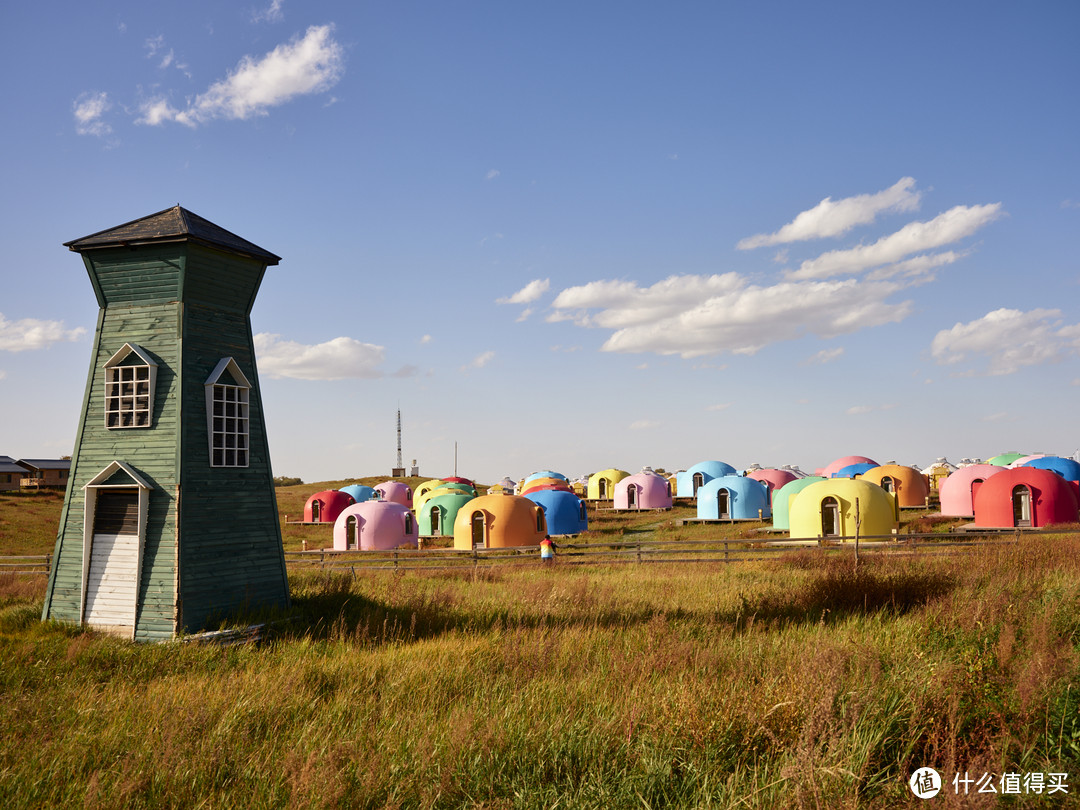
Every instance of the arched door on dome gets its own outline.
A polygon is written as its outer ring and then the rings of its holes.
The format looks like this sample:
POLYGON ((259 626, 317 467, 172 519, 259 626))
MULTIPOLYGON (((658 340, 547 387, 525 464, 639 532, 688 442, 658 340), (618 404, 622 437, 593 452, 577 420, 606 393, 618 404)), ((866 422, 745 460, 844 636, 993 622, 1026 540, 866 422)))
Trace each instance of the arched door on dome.
POLYGON ((887 493, 896 493, 896 484, 893 478, 888 476, 886 476, 881 479, 880 485, 887 493))
POLYGON ((322 504, 320 500, 317 499, 311 502, 311 522, 320 522, 321 518, 321 508, 322 504))
POLYGON ((430 510, 430 515, 431 535, 437 535, 440 533, 440 510, 437 505, 430 510))
POLYGON ((472 544, 474 549, 486 547, 485 524, 485 515, 482 511, 477 511, 472 514, 471 521, 472 544))
POLYGON ((975 497, 978 491, 981 487, 985 479, 977 478, 972 481, 971 486, 971 492, 972 506, 974 503, 975 497))
POLYGON ((700 472, 694 474, 692 480, 693 492, 693 496, 696 497, 698 490, 704 483, 704 475, 700 472))
POLYGON ((354 550, 358 549, 357 534, 358 536, 358 521, 356 515, 351 515, 347 517, 345 524, 346 544, 346 550, 354 550))
POLYGON ((835 498, 830 496, 824 499, 821 504, 822 524, 822 537, 836 537, 840 536, 840 522, 839 503, 835 498))
POLYGON ((717 515, 719 519, 730 519, 730 492, 726 489, 719 489, 717 495, 717 515))
POLYGON ((1031 491, 1026 485, 1019 485, 1013 488, 1012 495, 1014 526, 1019 527, 1032 527, 1032 516, 1031 491))
POLYGON ((604 478, 600 478, 598 484, 598 500, 607 500, 607 480, 604 478))
POLYGON ((633 509, 637 508, 637 500, 636 491, 637 489, 635 485, 630 485, 627 489, 627 509, 633 509))

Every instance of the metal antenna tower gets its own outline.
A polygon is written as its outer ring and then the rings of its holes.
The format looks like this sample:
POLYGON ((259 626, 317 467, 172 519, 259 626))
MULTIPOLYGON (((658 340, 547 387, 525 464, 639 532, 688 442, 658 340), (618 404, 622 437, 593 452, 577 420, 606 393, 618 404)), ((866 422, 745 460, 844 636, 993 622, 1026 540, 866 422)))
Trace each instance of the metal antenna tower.
POLYGON ((403 468, 401 438, 401 414, 400 407, 397 411, 397 445, 396 468, 400 469, 403 468))

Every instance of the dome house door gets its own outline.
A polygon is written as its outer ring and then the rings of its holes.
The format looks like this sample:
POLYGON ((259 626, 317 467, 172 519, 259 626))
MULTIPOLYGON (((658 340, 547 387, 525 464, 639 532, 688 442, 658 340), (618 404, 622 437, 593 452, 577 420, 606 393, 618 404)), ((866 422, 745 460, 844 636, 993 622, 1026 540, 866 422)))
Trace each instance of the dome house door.
POLYGON ((839 505, 835 498, 829 497, 822 502, 822 537, 838 537, 840 534, 839 505))

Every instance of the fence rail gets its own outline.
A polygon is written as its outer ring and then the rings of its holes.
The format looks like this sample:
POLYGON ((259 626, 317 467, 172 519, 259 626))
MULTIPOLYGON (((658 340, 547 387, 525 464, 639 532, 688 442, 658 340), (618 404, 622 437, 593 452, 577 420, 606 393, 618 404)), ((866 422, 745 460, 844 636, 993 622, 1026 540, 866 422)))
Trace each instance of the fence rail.
POLYGON ((25 556, 0 556, 0 574, 27 574, 48 575, 51 568, 52 555, 27 555, 25 556))

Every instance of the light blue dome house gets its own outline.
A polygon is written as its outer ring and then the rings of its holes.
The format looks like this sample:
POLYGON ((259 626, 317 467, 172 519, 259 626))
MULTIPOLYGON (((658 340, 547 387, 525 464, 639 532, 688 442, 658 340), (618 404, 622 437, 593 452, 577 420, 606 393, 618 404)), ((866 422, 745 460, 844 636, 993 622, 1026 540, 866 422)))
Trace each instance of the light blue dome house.
POLYGON ((731 465, 718 461, 703 461, 678 474, 676 478, 676 497, 683 498, 689 498, 696 497, 699 488, 713 479, 722 477, 735 475, 737 471, 731 465))
POLYGON ((715 478, 706 483, 697 490, 697 517, 701 520, 754 520, 770 518, 771 512, 767 485, 754 479, 735 475, 728 475, 715 478))

